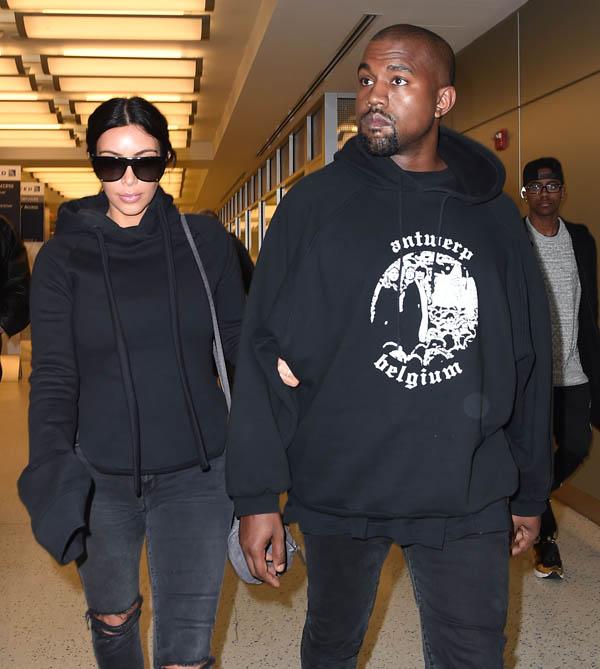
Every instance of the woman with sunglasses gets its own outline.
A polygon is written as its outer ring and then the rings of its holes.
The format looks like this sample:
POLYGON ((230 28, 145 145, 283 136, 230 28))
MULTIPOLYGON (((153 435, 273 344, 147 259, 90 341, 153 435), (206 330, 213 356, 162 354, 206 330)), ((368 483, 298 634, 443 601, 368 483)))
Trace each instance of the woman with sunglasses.
MULTIPOLYGON (((225 492, 223 464, 227 407, 213 370, 213 330, 208 299, 177 209, 158 184, 167 166, 175 160, 164 115, 142 98, 115 98, 101 104, 90 117, 86 139, 92 166, 103 187, 99 195, 65 203, 59 210, 55 236, 40 251, 32 278, 32 365, 30 411, 30 463, 19 481, 20 495, 30 511, 35 538, 62 564, 76 559, 87 601, 95 655, 100 669, 144 669, 139 627, 142 599, 139 592, 139 566, 142 543, 146 540, 153 599, 155 668, 204 667, 211 665, 210 641, 224 568, 226 541, 232 518, 232 505, 225 492)), ((191 216, 188 225, 208 277, 226 358, 235 360, 244 298, 237 256, 225 229, 211 217, 191 216)))

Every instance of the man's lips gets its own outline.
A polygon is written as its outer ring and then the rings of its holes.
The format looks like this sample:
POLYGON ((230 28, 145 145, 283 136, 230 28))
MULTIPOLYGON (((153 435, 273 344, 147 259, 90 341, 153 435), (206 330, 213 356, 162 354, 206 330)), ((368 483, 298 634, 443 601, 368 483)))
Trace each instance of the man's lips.
POLYGON ((393 125, 392 121, 387 117, 380 113, 376 112, 371 112, 364 115, 362 121, 365 126, 370 129, 378 129, 386 127, 392 127, 393 125))

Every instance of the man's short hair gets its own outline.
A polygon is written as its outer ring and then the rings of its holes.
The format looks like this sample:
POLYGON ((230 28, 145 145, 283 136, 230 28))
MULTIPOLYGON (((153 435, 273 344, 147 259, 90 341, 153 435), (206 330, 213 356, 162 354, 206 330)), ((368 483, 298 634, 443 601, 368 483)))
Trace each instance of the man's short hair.
POLYGON ((456 68, 454 51, 447 41, 437 34, 425 28, 409 24, 396 24, 387 27, 381 30, 374 35, 370 41, 377 41, 385 39, 402 39, 407 37, 421 40, 426 46, 433 61, 441 66, 446 76, 440 76, 442 85, 454 85, 456 68))
POLYGON ((560 161, 553 157, 542 157, 531 161, 526 164, 523 170, 523 185, 526 185, 528 182, 540 179, 555 179, 564 184, 563 170, 560 161))

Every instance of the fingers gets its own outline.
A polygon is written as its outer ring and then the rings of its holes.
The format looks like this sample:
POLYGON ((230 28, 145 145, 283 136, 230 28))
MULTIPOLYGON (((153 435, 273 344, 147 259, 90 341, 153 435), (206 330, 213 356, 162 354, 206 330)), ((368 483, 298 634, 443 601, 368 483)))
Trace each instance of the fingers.
POLYGON ((275 587, 279 587, 279 580, 275 573, 276 569, 273 565, 271 556, 267 554, 268 547, 273 543, 278 541, 283 532, 283 526, 279 513, 271 513, 246 516, 240 519, 240 544, 250 572, 254 577, 275 587))
POLYGON ((272 549, 271 556, 273 566, 276 573, 280 574, 284 572, 286 567, 285 533, 282 527, 282 531, 274 534, 271 546, 272 549))
POLYGON ((513 515, 513 520, 514 534, 510 552, 514 556, 524 553, 532 547, 539 533, 540 527, 540 517, 519 516, 513 515))
POLYGON ((297 378, 293 373, 286 362, 282 359, 278 357, 277 368, 280 377, 284 384, 290 387, 297 387, 300 382, 297 378))

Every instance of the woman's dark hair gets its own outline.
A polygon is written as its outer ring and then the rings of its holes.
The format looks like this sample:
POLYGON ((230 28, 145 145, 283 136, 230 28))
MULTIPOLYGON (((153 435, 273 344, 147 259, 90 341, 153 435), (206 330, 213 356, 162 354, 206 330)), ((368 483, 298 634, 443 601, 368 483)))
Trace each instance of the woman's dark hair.
POLYGON ((137 125, 159 142, 161 155, 167 157, 167 164, 175 164, 176 154, 170 143, 168 129, 168 123, 165 117, 152 103, 141 97, 132 97, 130 98, 112 98, 99 105, 89 117, 86 135, 87 150, 90 155, 95 155, 98 138, 106 131, 113 128, 131 125, 137 125))

